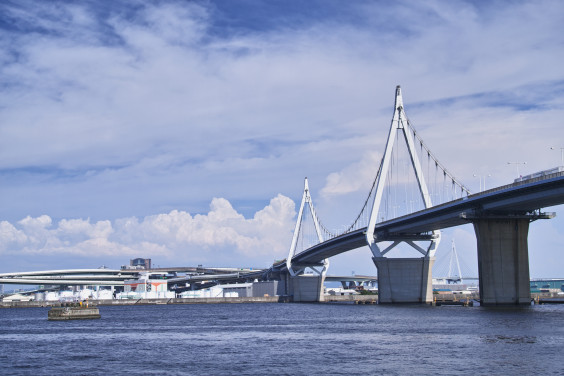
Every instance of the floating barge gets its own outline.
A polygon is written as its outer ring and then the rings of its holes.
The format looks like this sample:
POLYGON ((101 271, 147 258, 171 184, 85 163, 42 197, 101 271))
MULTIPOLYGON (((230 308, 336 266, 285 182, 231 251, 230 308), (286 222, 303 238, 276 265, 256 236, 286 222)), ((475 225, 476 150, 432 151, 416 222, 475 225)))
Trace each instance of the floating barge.
POLYGON ((539 298, 534 300, 535 304, 564 304, 564 298, 539 298))
POLYGON ((474 305, 474 301, 469 299, 467 300, 435 300, 432 304, 432 305, 439 306, 458 306, 473 307, 474 305))
POLYGON ((54 320, 58 321, 63 320, 100 319, 101 317, 98 307, 52 307, 48 312, 48 320, 54 320))

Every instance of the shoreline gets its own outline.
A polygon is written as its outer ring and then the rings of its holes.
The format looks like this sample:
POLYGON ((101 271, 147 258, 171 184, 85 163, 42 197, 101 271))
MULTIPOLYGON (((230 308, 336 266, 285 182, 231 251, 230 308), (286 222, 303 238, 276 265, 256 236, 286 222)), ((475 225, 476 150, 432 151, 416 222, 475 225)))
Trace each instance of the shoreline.
MULTIPOLYGON (((124 306, 147 305, 164 305, 187 304, 210 304, 231 303, 235 304, 240 303, 276 303, 288 301, 287 297, 281 297, 275 296, 273 297, 246 297, 236 298, 232 297, 220 298, 174 298, 140 299, 105 300, 88 300, 88 305, 97 306, 124 306)), ((22 301, 18 302, 0 302, 0 308, 21 308, 44 307, 60 307, 67 303, 56 301, 33 301, 25 302, 22 301)))
MULTIPOLYGON (((99 306, 124 306, 147 305, 170 305, 193 304, 223 304, 227 303, 231 304, 252 303, 287 303, 291 302, 290 296, 266 296, 264 297, 228 297, 206 298, 173 298, 151 299, 106 300, 88 300, 88 305, 99 306)), ((338 296, 326 295, 325 300, 319 303, 345 302, 356 303, 360 302, 368 304, 377 304, 377 295, 358 295, 338 296)), ((20 301, 18 302, 0 302, 0 308, 22 308, 45 307, 59 307, 63 306, 64 302, 54 301, 30 301, 28 302, 20 301)))
MULTIPOLYGON (((151 299, 106 300, 89 300, 88 304, 95 307, 100 306, 125 306, 148 305, 173 305, 196 304, 232 304, 255 303, 292 303, 291 297, 285 296, 266 296, 264 297, 228 297, 206 298, 173 298, 151 299)), ((378 304, 378 295, 348 295, 344 296, 324 295, 324 301, 310 303, 337 303, 360 304, 378 304)), ((21 308, 60 307, 67 303, 56 301, 30 301, 28 302, 20 301, 18 302, 0 302, 0 309, 21 308)), ((436 296, 435 304, 440 305, 469 300, 479 301, 479 297, 474 296, 446 295, 436 296)), ((531 300, 536 304, 564 304, 564 299, 558 298, 533 296, 531 300)))

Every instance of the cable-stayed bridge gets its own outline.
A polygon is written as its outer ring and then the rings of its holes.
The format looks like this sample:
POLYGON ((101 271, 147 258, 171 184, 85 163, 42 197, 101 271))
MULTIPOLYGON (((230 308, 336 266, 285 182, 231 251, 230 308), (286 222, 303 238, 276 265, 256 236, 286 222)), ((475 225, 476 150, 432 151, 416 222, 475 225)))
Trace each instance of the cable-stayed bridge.
MULTIPOLYGON (((353 222, 341 231, 333 231, 323 224, 316 212, 306 178, 301 203, 288 257, 266 270, 240 271, 185 269, 165 272, 187 272, 186 276, 171 278, 172 283, 196 282, 212 280, 233 281, 259 278, 280 280, 286 295, 292 296, 295 301, 318 301, 323 299, 323 284, 331 257, 364 246, 369 246, 378 272, 379 303, 427 303, 432 301, 432 271, 435 253, 441 239, 441 229, 472 223, 477 237, 478 265, 481 303, 487 305, 530 303, 529 271, 527 239, 530 221, 553 218, 554 214, 541 212, 542 208, 564 203, 564 166, 517 179, 514 183, 473 194, 444 166, 423 141, 406 116, 400 86, 396 90, 394 111, 384 153, 368 194, 353 222), (418 253, 418 257, 394 258, 390 252, 404 243, 418 253)), ((137 272, 125 272, 121 270, 66 270, 56 271, 0 274, 0 283, 75 285, 79 284, 122 285, 124 280, 137 277, 137 272)))
MULTIPOLYGON (((374 231, 375 237, 379 240, 384 241, 388 240, 398 242, 402 239, 432 239, 433 235, 427 234, 432 231, 471 223, 477 216, 484 215, 512 219, 524 218, 530 220, 551 218, 554 213, 540 213, 539 208, 561 204, 564 199, 564 171, 539 178, 507 185, 469 196, 384 222, 376 223, 374 231), (512 210, 511 214, 507 214, 507 210, 512 210)), ((312 264, 321 265, 321 260, 367 245, 366 237, 367 227, 363 227, 336 236, 314 245, 292 257, 292 264, 312 264)))
POLYGON ((353 223, 340 233, 330 231, 317 216, 306 178, 302 200, 288 258, 274 265, 268 272, 285 280, 288 294, 301 301, 322 299, 322 282, 332 256, 368 245, 373 253, 373 260, 378 270, 380 303, 430 302, 432 298, 431 275, 435 252, 441 239, 440 229, 472 223, 478 240, 478 258, 481 300, 483 304, 529 304, 530 298, 527 236, 530 221, 553 218, 554 213, 542 213, 541 208, 564 204, 564 166, 520 179, 514 183, 473 194, 440 163, 414 129, 405 114, 401 90, 398 85, 396 92, 394 111, 385 151, 367 199, 353 223), (415 258, 391 258, 387 253, 402 243, 407 244, 423 256, 415 258), (305 269, 314 271, 314 275, 304 273, 305 269))

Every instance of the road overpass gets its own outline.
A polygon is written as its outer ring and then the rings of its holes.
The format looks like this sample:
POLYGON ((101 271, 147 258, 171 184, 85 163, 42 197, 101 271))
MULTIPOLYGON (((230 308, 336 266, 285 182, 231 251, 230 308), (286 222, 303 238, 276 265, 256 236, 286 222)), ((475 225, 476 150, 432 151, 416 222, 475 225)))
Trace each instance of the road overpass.
POLYGON ((197 266, 199 267, 178 267, 143 269, 110 269, 106 268, 94 269, 68 269, 22 272, 0 273, 0 284, 33 285, 47 285, 70 286, 82 285, 99 286, 124 286, 124 281, 138 279, 143 275, 166 275, 168 284, 193 283, 205 281, 232 281, 247 280, 251 278, 260 278, 263 272, 261 269, 251 268, 207 267, 197 266), (187 273, 180 276, 179 273, 187 273))

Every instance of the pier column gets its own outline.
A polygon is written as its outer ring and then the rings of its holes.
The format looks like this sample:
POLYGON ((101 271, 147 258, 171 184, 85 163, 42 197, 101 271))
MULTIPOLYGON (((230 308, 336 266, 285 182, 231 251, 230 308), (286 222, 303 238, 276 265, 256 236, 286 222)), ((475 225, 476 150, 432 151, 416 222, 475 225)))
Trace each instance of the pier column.
POLYGON ((291 286, 291 294, 294 302, 317 302, 324 301, 324 291, 323 284, 325 279, 325 275, 311 275, 306 275, 290 276, 291 286))
POLYGON ((436 258, 400 258, 394 259, 383 257, 373 257, 373 261, 377 268, 378 272, 378 300, 379 304, 401 303, 432 303, 433 298, 432 293, 432 266, 436 258))
POLYGON ((491 219, 485 218, 472 220, 477 238, 480 298, 482 305, 531 305, 528 252, 528 239, 529 219, 491 219))

